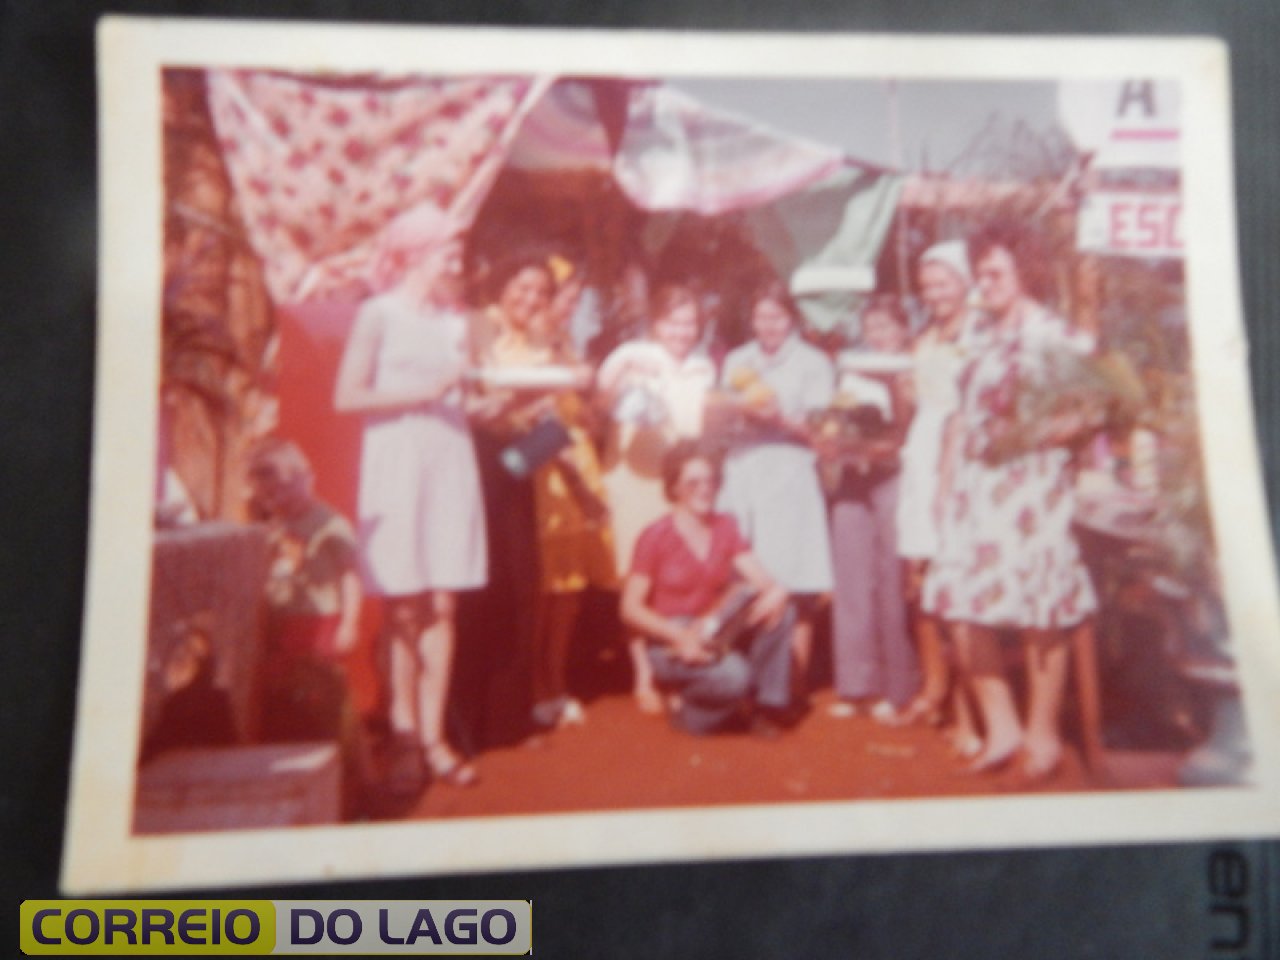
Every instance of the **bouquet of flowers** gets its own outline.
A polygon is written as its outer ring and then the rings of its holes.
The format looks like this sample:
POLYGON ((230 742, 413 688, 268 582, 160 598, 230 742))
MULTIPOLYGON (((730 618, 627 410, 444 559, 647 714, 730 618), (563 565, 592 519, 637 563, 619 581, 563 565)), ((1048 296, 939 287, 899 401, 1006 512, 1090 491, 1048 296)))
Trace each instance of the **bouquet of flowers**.
POLYGON ((762 423, 754 414, 762 414, 774 407, 777 401, 776 393, 752 367, 735 368, 727 379, 726 387, 710 393, 707 400, 704 429, 707 435, 727 445, 760 439, 762 433, 762 423))
POLYGON ((1145 398, 1142 383, 1128 358, 1116 352, 1088 356, 1064 347, 1041 350, 1030 362, 1017 364, 1004 379, 989 389, 981 401, 996 414, 986 429, 986 441, 980 454, 987 463, 997 464, 1053 447, 1077 448, 1104 427, 1132 422, 1142 407, 1145 398))

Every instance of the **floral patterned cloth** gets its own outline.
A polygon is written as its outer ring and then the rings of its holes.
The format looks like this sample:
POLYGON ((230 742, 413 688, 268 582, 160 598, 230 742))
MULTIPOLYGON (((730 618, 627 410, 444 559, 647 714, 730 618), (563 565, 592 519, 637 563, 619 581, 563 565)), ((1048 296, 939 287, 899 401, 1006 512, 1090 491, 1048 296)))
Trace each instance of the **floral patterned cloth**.
POLYGON ((1065 348, 1085 351, 1092 345, 1069 333, 1063 320, 1039 306, 1026 311, 1017 329, 1008 333, 989 330, 973 334, 972 359, 960 379, 961 451, 943 507, 939 535, 939 551, 924 581, 924 608, 945 619, 996 627, 1052 629, 1073 626, 1096 610, 1096 597, 1071 530, 1074 508, 1073 470, 1069 451, 1052 447, 994 465, 983 460, 993 437, 993 427, 1016 408, 1016 384, 1033 378, 1048 351, 1065 348))
POLYGON ((208 105, 248 239, 265 265, 267 283, 276 302, 300 302, 343 294, 380 292, 382 285, 371 274, 380 233, 392 218, 425 202, 447 209, 463 224, 469 222, 506 156, 523 117, 545 90, 550 79, 494 77, 307 77, 268 71, 214 70, 208 73, 208 105))

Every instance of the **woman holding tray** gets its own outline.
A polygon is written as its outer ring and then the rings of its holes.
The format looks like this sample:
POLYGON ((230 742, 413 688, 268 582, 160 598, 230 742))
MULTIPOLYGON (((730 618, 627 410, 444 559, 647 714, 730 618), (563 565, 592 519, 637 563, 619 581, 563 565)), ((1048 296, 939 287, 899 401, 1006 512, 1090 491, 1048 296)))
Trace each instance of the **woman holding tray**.
MULTIPOLYGON (((586 425, 587 409, 578 392, 591 384, 591 371, 580 364, 563 330, 550 328, 555 280, 546 259, 526 254, 500 264, 495 273, 497 296, 491 312, 495 333, 482 358, 487 373, 510 386, 490 392, 488 416, 492 427, 504 426, 507 442, 499 455, 505 473, 531 476, 538 562, 522 574, 538 584, 532 641, 532 719, 542 729, 584 722, 582 704, 568 694, 566 677, 569 648, 580 609, 585 588, 616 589, 612 541, 599 464, 586 425), (564 374, 564 382, 556 387, 553 375, 564 374), (544 447, 527 460, 531 448, 544 447)), ((495 512, 511 510, 511 502, 496 498, 490 506, 495 512)))
POLYGON ((902 712, 920 689, 919 664, 907 631, 902 565, 898 550, 897 511, 900 481, 900 448, 911 405, 908 319, 895 297, 883 295, 873 298, 862 313, 861 349, 840 355, 839 402, 852 408, 862 427, 852 449, 836 455, 841 466, 831 499, 831 530, 836 586, 833 602, 832 634, 834 683, 839 700, 831 705, 832 716, 852 716, 864 709, 879 723, 900 724, 902 712))
POLYGON ((796 600, 797 619, 791 636, 796 678, 802 700, 812 645, 812 624, 819 598, 833 588, 833 578, 826 505, 816 469, 816 455, 809 443, 809 418, 830 406, 834 395, 834 368, 825 354, 800 338, 800 313, 784 284, 775 279, 762 284, 748 300, 754 340, 730 352, 724 363, 721 381, 727 401, 741 417, 725 463, 725 480, 719 507, 734 517, 757 557, 796 600))
POLYGON ((952 464, 944 464, 943 508, 939 550, 925 581, 925 604, 950 624, 962 668, 977 702, 985 730, 985 744, 971 765, 973 772, 996 770, 1021 755, 1023 774, 1033 780, 1050 776, 1062 758, 1059 717, 1067 670, 1066 632, 1084 625, 1097 606, 1094 592, 1071 531, 1074 506, 1070 445, 1089 428, 1079 415, 1026 416, 1026 411, 1056 354, 1078 356, 1092 348, 1089 339, 1070 335, 1066 323, 1038 302, 1035 271, 1046 259, 1029 234, 1016 225, 996 223, 970 238, 969 250, 982 300, 991 322, 962 377, 958 436, 952 464), (1020 720, 1000 656, 996 629, 1016 629, 1026 651, 1029 692, 1026 723, 1020 720))
POLYGON ((462 379, 467 367, 468 319, 463 302, 462 239, 443 212, 426 204, 394 220, 385 233, 378 271, 394 287, 362 304, 341 360, 335 391, 335 409, 365 415, 359 482, 358 531, 363 573, 369 593, 384 597, 384 632, 390 644, 391 725, 402 746, 412 747, 400 756, 421 758, 437 780, 460 786, 476 782, 477 774, 446 739, 444 717, 455 646, 455 592, 484 586, 487 568, 484 516, 472 436, 463 407, 462 379))
MULTIPOLYGON (((597 384, 602 402, 610 412, 611 426, 604 462, 606 471, 604 479, 612 519, 617 573, 623 577, 630 568, 636 541, 642 531, 667 510, 662 487, 662 461, 667 450, 678 440, 701 435, 706 397, 715 381, 715 364, 697 349, 702 329, 702 317, 696 294, 686 285, 665 285, 656 290, 650 304, 650 336, 645 339, 626 342, 612 351, 599 368, 597 384)), ((629 643, 634 675, 634 696, 642 712, 661 713, 662 702, 653 683, 649 662, 639 641, 629 643)))

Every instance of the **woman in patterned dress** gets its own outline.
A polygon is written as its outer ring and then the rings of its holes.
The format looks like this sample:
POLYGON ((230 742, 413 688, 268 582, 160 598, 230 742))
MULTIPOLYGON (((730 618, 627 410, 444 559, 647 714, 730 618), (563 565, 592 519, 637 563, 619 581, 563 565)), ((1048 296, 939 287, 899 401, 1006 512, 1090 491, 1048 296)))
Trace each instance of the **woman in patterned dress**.
POLYGON ((1068 662, 1067 632, 1081 625, 1096 609, 1095 595, 1071 531, 1074 508, 1072 457, 1069 447, 1085 427, 1071 415, 1034 425, 1037 438, 1031 446, 1011 444, 1009 439, 1029 426, 1016 418, 1020 391, 1033 389, 1037 374, 1054 351, 1089 351, 1091 342, 1070 333, 1065 322, 1033 298, 1034 272, 1044 260, 1028 234, 1016 225, 997 223, 970 238, 969 251, 989 325, 973 344, 973 359, 962 375, 958 427, 942 468, 940 547, 925 581, 925 606, 950 624, 962 670, 975 697, 985 729, 985 743, 969 768, 975 772, 999 769, 1021 755, 1023 772, 1030 780, 1048 777, 1061 762, 1060 715, 1068 662), (1026 651, 1029 695, 1025 725, 1019 716, 1001 660, 996 630, 1016 630, 1026 651))
MULTIPOLYGON (((589 587, 616 590, 612 541, 598 460, 587 429, 585 405, 578 391, 521 390, 512 393, 502 415, 516 433, 527 432, 543 416, 554 415, 568 432, 569 444, 533 474, 534 509, 537 531, 539 593, 534 613, 532 664, 532 717, 537 727, 548 728, 584 722, 582 704, 568 694, 566 677, 569 646, 580 612, 582 592, 589 587)), ((557 366, 573 368, 581 390, 591 385, 591 371, 580 363, 562 329, 547 329, 556 282, 545 259, 532 255, 514 257, 497 269, 497 298, 492 312, 497 332, 484 357, 484 365, 495 368, 557 366)))

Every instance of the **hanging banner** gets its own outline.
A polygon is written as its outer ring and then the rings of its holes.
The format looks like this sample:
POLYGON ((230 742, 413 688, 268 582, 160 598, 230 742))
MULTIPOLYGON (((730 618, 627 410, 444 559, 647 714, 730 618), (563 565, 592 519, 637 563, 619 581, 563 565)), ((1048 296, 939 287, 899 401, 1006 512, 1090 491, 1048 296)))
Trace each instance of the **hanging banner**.
POLYGON ((1182 233, 1182 199, 1178 193, 1147 193, 1132 191, 1098 191, 1086 197, 1079 211, 1077 231, 1077 246, 1081 251, 1110 255, 1150 258, 1181 258, 1184 254, 1184 241, 1182 233))

